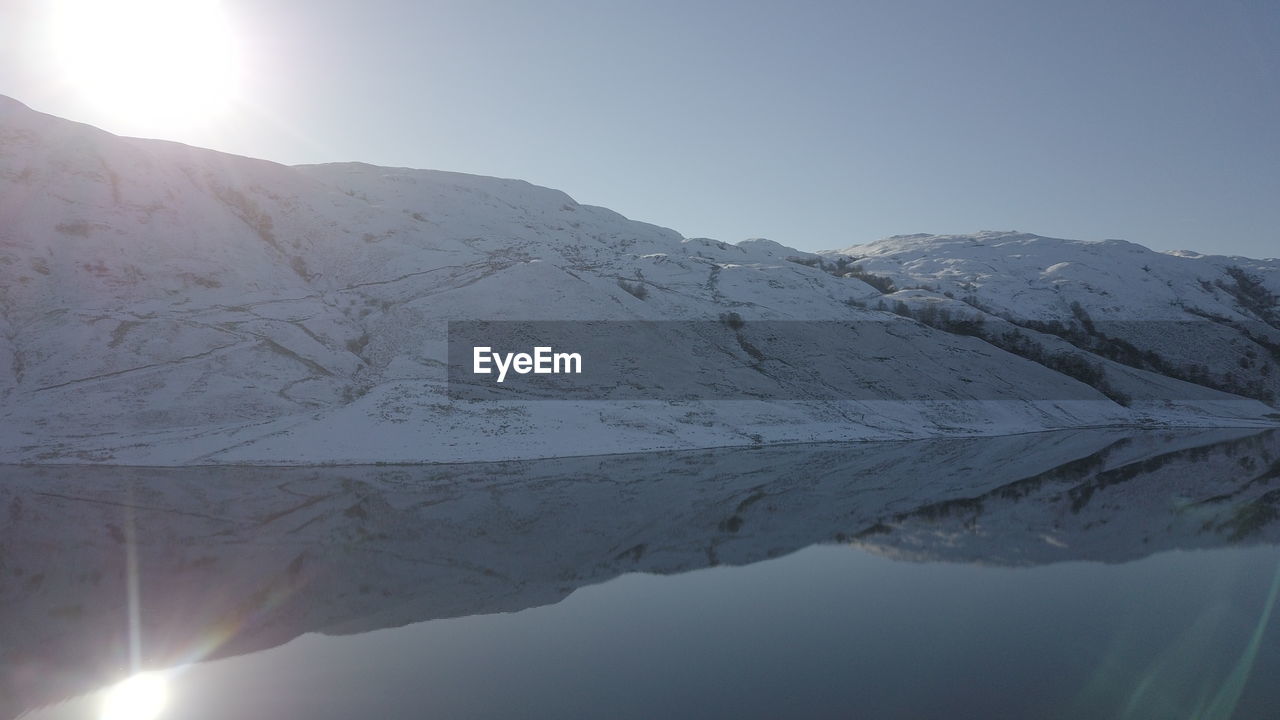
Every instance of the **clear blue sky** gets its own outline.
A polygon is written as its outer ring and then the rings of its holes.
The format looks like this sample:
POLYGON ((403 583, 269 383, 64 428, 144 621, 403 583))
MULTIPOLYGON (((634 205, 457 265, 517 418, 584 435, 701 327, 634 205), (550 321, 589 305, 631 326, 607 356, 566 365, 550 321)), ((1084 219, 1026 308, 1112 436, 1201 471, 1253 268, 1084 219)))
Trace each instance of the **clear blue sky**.
POLYGON ((287 163, 351 160, 521 178, 692 236, 734 240, 760 235, 806 249, 838 247, 899 233, 1012 229, 1080 239, 1124 238, 1156 248, 1280 256, 1280 4, 1271 0, 1121 2, 1067 1, 860 0, 812 2, 560 0, 222 0, 240 44, 244 78, 235 112, 213 127, 156 129, 101 113, 58 82, 41 43, 42 0, 0 0, 0 91, 41 110, 128 134, 148 134, 287 163))

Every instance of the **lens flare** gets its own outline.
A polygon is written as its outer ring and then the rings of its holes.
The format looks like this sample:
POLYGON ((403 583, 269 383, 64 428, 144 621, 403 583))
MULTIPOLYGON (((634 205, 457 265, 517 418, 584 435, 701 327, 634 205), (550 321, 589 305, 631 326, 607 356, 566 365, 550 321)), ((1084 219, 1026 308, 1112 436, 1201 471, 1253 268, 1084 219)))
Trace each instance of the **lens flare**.
POLYGON ((144 672, 132 676, 109 689, 104 695, 100 720, 154 720, 160 716, 166 706, 168 695, 166 678, 161 674, 153 672, 144 672))

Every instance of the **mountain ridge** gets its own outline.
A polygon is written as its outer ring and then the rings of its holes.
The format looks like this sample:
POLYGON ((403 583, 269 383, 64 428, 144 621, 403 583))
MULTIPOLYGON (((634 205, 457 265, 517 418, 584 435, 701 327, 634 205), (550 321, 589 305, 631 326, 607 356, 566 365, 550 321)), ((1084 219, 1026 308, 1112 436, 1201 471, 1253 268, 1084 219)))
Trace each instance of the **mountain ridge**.
MULTIPOLYGON (((1235 263, 1162 254, 1170 262, 1199 263, 1195 271, 1113 269, 1133 250, 1112 245, 1096 278, 1079 265, 1084 245, 1032 245, 1040 254, 1069 252, 1053 273, 1009 255, 985 257, 974 248, 999 236, 906 236, 839 251, 807 253, 762 238, 736 243, 688 237, 520 180, 352 163, 288 166, 161 141, 125 138, 0 101, 0 405, 0 462, 171 465, 221 463, 282 464, 462 461, 790 442, 898 439, 1112 425, 1274 425, 1279 333, 1268 321, 1280 286, 1280 265, 1266 261, 1235 263), (732 315, 745 327, 688 333, 674 340, 708 348, 729 387, 734 369, 748 369, 764 388, 795 385, 814 373, 826 380, 801 401, 456 402, 448 397, 444 350, 447 322, 469 320, 711 321, 732 315), (1126 318, 1112 310, 1118 289, 1142 284, 1140 312, 1208 334, 1211 347, 1147 340, 1134 330, 1100 339, 1080 329, 1126 318), (769 347, 756 322, 777 320, 849 323, 847 335, 805 338, 798 347, 769 347), (921 377, 937 378, 944 390, 923 399, 915 389, 921 377), (1170 294, 1186 303, 1180 311, 1153 313, 1170 294), (1211 361, 1187 370, 1186 354, 1208 353, 1211 361), (1106 350, 1106 344, 1134 348, 1138 361, 1106 350), (1019 324, 1011 311, 1028 308, 1036 324, 1019 324), (1006 293, 1019 281, 1035 293, 1006 293), (872 388, 855 401, 848 388, 872 388), (981 334, 962 312, 981 319, 981 334)), ((635 354, 654 349, 636 340, 635 354)))

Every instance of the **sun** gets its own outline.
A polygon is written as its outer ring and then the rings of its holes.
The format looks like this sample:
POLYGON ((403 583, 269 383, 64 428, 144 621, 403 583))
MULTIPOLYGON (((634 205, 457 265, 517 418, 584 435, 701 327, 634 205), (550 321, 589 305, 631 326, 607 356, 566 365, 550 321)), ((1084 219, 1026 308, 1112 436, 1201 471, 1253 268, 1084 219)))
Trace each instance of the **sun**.
POLYGON ((51 19, 53 48, 63 78, 73 91, 102 111, 132 125, 157 129, 172 129, 209 124, 227 110, 236 93, 238 63, 233 31, 219 0, 53 0, 51 19))
POLYGON ((154 720, 160 716, 166 706, 168 693, 166 679, 162 674, 151 672, 144 672, 133 676, 108 689, 103 696, 100 720, 154 720))

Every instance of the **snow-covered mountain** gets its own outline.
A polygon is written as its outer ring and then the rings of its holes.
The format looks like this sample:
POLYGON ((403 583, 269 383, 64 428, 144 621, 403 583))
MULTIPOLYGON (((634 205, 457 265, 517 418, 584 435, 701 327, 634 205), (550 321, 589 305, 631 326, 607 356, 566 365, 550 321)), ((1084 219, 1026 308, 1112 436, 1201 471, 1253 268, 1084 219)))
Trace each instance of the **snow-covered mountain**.
MULTIPOLYGON (((371 462, 488 459, 780 442, 988 434, 1095 425, 1254 425, 1275 423, 1277 264, 1273 262, 1160 254, 1122 243, 1084 244, 1023 236, 1016 250, 991 238, 900 238, 820 256, 759 239, 735 244, 691 238, 520 181, 354 164, 291 167, 165 142, 124 138, 43 114, 0 96, 0 461, 146 464, 371 462), (446 394, 446 323, 452 320, 715 320, 729 315, 740 321, 696 339, 714 359, 709 386, 736 387, 745 371, 763 391, 754 399, 457 402, 446 394), (1133 340, 1141 361, 1123 355, 1124 345, 1047 324, 1082 321, 1082 313, 1099 327, 1104 319, 1175 320, 1148 343, 1133 340), (772 342, 756 323, 767 320, 835 321, 849 328, 791 343, 772 342), (1001 302, 1044 323, 1020 326, 1016 340, 985 330, 1013 323, 1001 302), (959 311, 984 314, 983 333, 961 320, 959 311), (770 400, 770 388, 798 388, 804 392, 770 400), (957 313, 920 310, 946 303, 957 313)), ((635 354, 680 351, 635 339, 635 354)))
MULTIPOLYGON (((1280 259, 1258 260, 1241 257, 1211 256, 1188 251, 1161 253, 1121 240, 1086 242, 1042 237, 1018 232, 985 232, 972 235, 905 235, 823 254, 827 268, 871 279, 896 290, 885 300, 901 312, 942 328, 962 320, 986 322, 982 335, 992 337, 1011 330, 1052 343, 1054 337, 1128 365, 1277 404, 1280 390, 1280 259)), ((1123 391, 1124 381, 1117 379, 1117 390, 1123 391)))
POLYGON ((898 557, 1025 566, 1064 561, 1124 562, 1172 550, 1280 543, 1280 432, 1232 429, 1143 432, 1099 429, 1004 437, 710 450, 442 466, 304 468, 10 467, 0 488, 0 612, 6 641, 0 645, 0 719, 95 688, 118 677, 129 657, 127 600, 130 577, 137 577, 141 648, 147 666, 165 667, 263 650, 307 633, 352 634, 446 617, 505 612, 558 602, 576 589, 631 572, 672 574, 718 565, 742 565, 778 557, 817 543, 847 543, 898 557))

